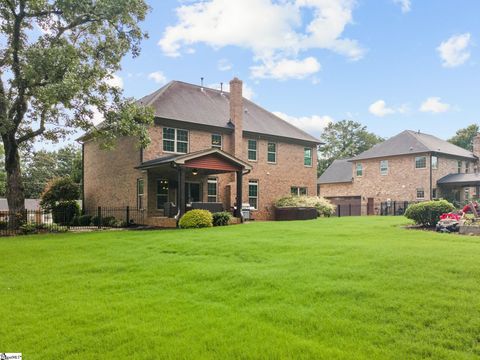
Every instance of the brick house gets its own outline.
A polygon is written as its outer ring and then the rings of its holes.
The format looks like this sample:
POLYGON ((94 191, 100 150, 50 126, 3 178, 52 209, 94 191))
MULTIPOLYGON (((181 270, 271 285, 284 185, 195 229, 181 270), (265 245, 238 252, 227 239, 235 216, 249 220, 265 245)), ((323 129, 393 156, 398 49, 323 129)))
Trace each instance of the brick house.
POLYGON ((250 203, 253 218, 262 220, 273 219, 273 204, 276 199, 292 192, 316 195, 316 172, 318 140, 243 97, 241 81, 236 78, 230 82, 230 93, 177 81, 173 81, 151 94, 139 100, 142 105, 154 107, 155 121, 149 130, 151 145, 142 149, 137 148, 135 139, 128 137, 120 139, 116 147, 109 151, 100 149, 99 143, 84 137, 83 143, 84 179, 84 201, 86 209, 99 206, 133 206, 145 209, 150 223, 158 225, 175 225, 175 220, 191 207, 201 207, 207 203, 214 204, 226 210, 237 209, 235 213, 238 218, 242 203, 250 203))
POLYGON ((346 205, 352 204, 359 212, 373 214, 378 212, 378 203, 390 201, 394 202, 417 201, 428 200, 438 198, 446 198, 452 201, 462 202, 470 198, 478 197, 480 185, 479 163, 480 151, 480 134, 474 140, 474 149, 473 153, 434 136, 407 130, 395 136, 350 159, 335 160, 331 165, 318 179, 318 189, 319 195, 328 198, 335 204, 346 205))

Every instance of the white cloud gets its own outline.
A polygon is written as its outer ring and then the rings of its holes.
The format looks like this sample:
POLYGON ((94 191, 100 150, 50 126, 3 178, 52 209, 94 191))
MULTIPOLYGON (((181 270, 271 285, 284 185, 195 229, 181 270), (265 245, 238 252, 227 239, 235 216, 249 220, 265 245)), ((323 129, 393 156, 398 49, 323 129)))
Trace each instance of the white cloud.
MULTIPOLYGON (((242 93, 245 98, 250 100, 254 98, 255 97, 255 93, 253 89, 249 85, 244 82, 243 85, 242 93)), ((210 84, 206 87, 219 90, 221 89, 221 85, 219 84, 210 84)), ((228 82, 223 84, 223 91, 228 92, 230 91, 230 86, 228 82)))
POLYGON ((167 79, 163 72, 159 71, 156 71, 148 74, 148 79, 150 79, 157 83, 162 85, 166 83, 167 81, 167 79))
POLYGON ((284 113, 280 112, 272 112, 277 116, 285 120, 295 126, 307 132, 316 134, 320 134, 323 129, 329 124, 334 121, 331 117, 327 115, 323 116, 316 115, 299 117, 290 116, 284 113))
MULTIPOLYGON (((360 59, 365 52, 357 42, 358 41, 342 37, 345 27, 352 22, 352 12, 356 2, 352 0, 284 0, 280 2, 272 0, 244 0, 240 1, 222 0, 205 0, 181 5, 176 10, 178 21, 176 25, 168 26, 158 44, 167 56, 177 56, 196 43, 203 43, 216 49, 230 45, 248 49, 253 52, 254 60, 260 66, 269 67, 271 63, 279 63, 283 61, 297 61, 299 53, 312 49, 327 49, 343 55, 353 60, 360 59)), ((259 74, 270 74, 260 70, 259 74)))
POLYGON ((369 112, 374 115, 380 117, 387 115, 396 113, 394 109, 387 106, 385 101, 383 100, 378 100, 370 105, 369 108, 369 112))
POLYGON ((292 78, 297 79, 302 79, 319 71, 321 67, 318 61, 313 57, 308 57, 302 60, 292 60, 282 59, 277 62, 269 60, 261 65, 251 67, 252 76, 256 78, 272 78, 280 80, 284 80, 292 78))
POLYGON ((108 85, 122 89, 123 89, 123 79, 119 76, 115 74, 111 74, 107 80, 105 81, 108 85))
POLYGON ((450 105, 446 103, 442 103, 440 98, 438 97, 431 97, 427 99, 421 104, 421 105, 419 110, 423 112, 442 113, 447 111, 450 109, 450 105))
POLYGON ((223 58, 225 59, 220 59, 218 62, 218 70, 223 71, 228 71, 232 69, 233 67, 233 66, 228 60, 228 59, 223 58))
POLYGON ((455 35, 451 37, 447 40, 441 43, 437 50, 440 56, 443 61, 442 65, 445 67, 455 67, 464 64, 470 57, 470 52, 468 49, 470 42, 471 37, 470 33, 466 33, 459 35, 455 35))
POLYGON ((394 0, 394 4, 395 3, 401 6, 401 9, 403 13, 406 13, 410 11, 411 9, 411 0, 394 0))

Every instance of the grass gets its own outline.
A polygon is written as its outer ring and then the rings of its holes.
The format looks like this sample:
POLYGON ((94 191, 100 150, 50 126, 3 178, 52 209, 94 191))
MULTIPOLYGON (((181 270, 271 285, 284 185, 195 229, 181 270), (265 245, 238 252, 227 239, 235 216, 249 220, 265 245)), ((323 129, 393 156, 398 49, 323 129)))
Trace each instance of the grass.
POLYGON ((135 232, 110 232, 21 237, 0 239, 0 352, 22 352, 26 359, 285 359, 471 359, 480 357, 480 238, 402 229, 399 225, 407 221, 400 217, 352 217, 300 222, 272 222, 199 230, 135 232))

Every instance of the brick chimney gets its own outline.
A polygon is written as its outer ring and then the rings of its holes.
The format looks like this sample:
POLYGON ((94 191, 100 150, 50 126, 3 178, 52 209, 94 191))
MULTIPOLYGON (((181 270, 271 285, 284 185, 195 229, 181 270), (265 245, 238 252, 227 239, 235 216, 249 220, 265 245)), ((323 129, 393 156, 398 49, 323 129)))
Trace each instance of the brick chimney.
MULTIPOLYGON (((480 133, 478 133, 473 139, 473 154, 478 158, 480 159, 480 133)), ((480 160, 478 160, 477 161, 477 172, 480 172, 480 160)))
POLYGON ((232 155, 237 157, 242 158, 243 142, 243 98, 242 89, 243 85, 242 81, 235 77, 235 78, 230 81, 230 119, 235 127, 232 142, 232 155))

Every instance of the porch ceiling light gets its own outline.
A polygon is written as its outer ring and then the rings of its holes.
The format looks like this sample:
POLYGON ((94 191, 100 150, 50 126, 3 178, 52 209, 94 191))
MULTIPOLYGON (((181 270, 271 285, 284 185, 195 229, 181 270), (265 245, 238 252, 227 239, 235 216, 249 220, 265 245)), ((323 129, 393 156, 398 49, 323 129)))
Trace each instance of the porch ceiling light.
POLYGON ((194 168, 192 171, 192 175, 196 176, 198 173, 198 169, 194 168))

